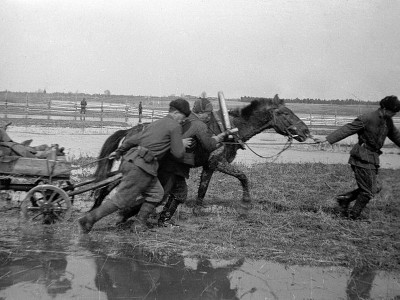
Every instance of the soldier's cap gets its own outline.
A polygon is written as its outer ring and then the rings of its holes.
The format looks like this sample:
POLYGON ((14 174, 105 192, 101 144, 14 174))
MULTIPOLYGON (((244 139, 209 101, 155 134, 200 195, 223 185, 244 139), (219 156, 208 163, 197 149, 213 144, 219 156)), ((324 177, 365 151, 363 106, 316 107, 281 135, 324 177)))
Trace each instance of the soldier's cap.
POLYGON ((380 101, 380 107, 392 111, 396 113, 400 111, 400 101, 397 97, 392 95, 393 96, 388 96, 384 98, 380 101))
POLYGON ((192 110, 194 113, 198 113, 211 112, 213 111, 213 106, 211 102, 206 98, 200 98, 195 101, 192 110))
POLYGON ((190 110, 190 106, 187 100, 186 100, 182 98, 178 98, 170 102, 169 106, 172 107, 173 107, 183 114, 187 117, 189 116, 191 112, 190 110))

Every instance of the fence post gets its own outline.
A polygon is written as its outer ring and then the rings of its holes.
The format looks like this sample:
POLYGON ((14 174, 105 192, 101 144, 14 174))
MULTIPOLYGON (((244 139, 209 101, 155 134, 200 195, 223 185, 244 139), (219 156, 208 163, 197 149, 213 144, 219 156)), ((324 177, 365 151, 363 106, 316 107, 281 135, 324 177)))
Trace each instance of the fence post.
POLYGON ((25 113, 25 117, 27 120, 28 116, 29 109, 28 100, 28 93, 26 94, 26 98, 25 113))
POLYGON ((47 119, 49 120, 51 115, 51 99, 49 99, 48 102, 48 115, 47 119))
POLYGON ((102 97, 101 104, 101 127, 103 127, 103 110, 104 100, 102 97))
POLYGON ((154 108, 152 111, 151 121, 153 122, 154 114, 154 108))
POLYGON ((8 101, 7 97, 8 91, 6 91, 5 98, 5 117, 7 120, 8 116, 8 101))
POLYGON ((312 123, 312 115, 310 111, 310 124, 309 124, 311 127, 312 123))
POLYGON ((127 124, 128 120, 128 113, 129 109, 128 105, 128 101, 126 99, 125 108, 125 121, 127 124))

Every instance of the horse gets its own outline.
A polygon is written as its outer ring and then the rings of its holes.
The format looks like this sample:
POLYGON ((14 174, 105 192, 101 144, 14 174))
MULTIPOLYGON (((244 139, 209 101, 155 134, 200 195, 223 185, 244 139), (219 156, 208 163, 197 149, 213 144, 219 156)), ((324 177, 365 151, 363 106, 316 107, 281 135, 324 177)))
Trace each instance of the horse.
MULTIPOLYGON (((195 214, 199 213, 211 179, 214 172, 218 171, 235 177, 240 181, 243 192, 241 202, 238 209, 247 212, 251 206, 251 200, 248 177, 236 166, 231 164, 235 157, 239 149, 244 149, 245 142, 256 135, 267 129, 273 128, 277 133, 300 142, 304 142, 307 138, 311 137, 310 132, 306 124, 285 105, 284 100, 276 97, 274 99, 266 98, 256 98, 249 104, 242 108, 236 108, 228 112, 231 126, 238 129, 233 135, 236 142, 228 142, 211 153, 204 151, 198 151, 195 153, 203 153, 202 157, 196 157, 196 165, 193 167, 203 167, 202 171, 195 206, 193 211, 195 214)), ((144 129, 145 124, 140 124, 129 129, 121 130, 117 131, 108 138, 103 145, 99 154, 97 168, 94 175, 96 181, 100 181, 116 173, 110 172, 114 161, 107 160, 108 155, 117 149, 120 142, 124 138, 137 133, 144 129)), ((104 199, 119 182, 100 190, 95 193, 95 201, 92 210, 100 205, 104 199)), ((211 131, 216 134, 222 132, 217 120, 213 114, 208 126, 211 131)))

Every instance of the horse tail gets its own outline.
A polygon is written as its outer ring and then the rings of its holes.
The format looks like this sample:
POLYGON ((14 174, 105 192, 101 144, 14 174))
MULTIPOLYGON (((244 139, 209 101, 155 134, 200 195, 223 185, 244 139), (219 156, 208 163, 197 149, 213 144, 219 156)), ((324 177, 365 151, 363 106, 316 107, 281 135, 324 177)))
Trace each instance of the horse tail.
MULTIPOLYGON (((117 149, 122 139, 126 137, 137 133, 141 131, 148 123, 143 123, 129 129, 116 131, 116 132, 106 139, 101 149, 100 153, 98 157, 99 161, 94 175, 96 183, 108 177, 114 175, 110 172, 114 161, 106 158, 117 149)), ((90 211, 100 206, 105 198, 119 183, 119 181, 111 184, 105 187, 99 189, 92 192, 92 196, 94 197, 94 203, 90 211)))
POLYGON ((108 175, 111 169, 113 164, 113 160, 106 159, 109 155, 117 149, 121 141, 128 133, 129 129, 124 129, 126 130, 121 130, 117 131, 109 137, 106 140, 101 149, 100 153, 98 157, 99 161, 94 175, 96 181, 100 181, 108 177, 108 175))

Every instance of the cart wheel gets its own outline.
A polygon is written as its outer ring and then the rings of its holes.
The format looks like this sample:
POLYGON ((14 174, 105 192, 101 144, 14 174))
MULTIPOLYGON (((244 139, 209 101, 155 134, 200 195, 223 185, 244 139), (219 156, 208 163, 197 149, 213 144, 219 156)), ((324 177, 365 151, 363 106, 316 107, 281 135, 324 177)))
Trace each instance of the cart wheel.
POLYGON ((67 193, 63 190, 55 186, 46 184, 44 185, 39 185, 31 189, 27 194, 21 205, 21 215, 25 220, 34 221, 41 221, 45 224, 50 224, 67 220, 71 217, 72 207, 70 199, 67 193))

